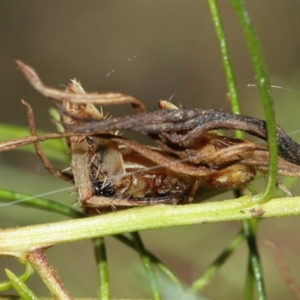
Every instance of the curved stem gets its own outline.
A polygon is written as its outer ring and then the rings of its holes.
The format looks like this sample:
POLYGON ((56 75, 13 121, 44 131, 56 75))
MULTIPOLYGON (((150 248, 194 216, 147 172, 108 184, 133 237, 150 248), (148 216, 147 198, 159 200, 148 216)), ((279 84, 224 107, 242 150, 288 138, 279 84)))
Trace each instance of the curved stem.
POLYGON ((265 65, 261 48, 248 13, 242 0, 231 0, 231 3, 239 19, 241 25, 243 29, 247 44, 251 57, 256 81, 265 115, 267 126, 269 153, 269 167, 267 181, 264 191, 260 193, 253 198, 253 201, 258 202, 263 202, 269 200, 271 197, 275 188, 277 175, 277 169, 278 157, 276 130, 275 113, 274 109, 270 82, 266 66, 265 65))
MULTIPOLYGON (((21 275, 18 279, 23 282, 27 281, 31 276, 33 274, 34 270, 29 262, 25 261, 25 270, 24 274, 21 275)), ((0 282, 0 291, 2 292, 7 290, 11 288, 12 286, 11 282, 0 282)), ((19 261, 22 263, 22 260, 19 261)))
POLYGON ((30 290, 24 282, 13 273, 10 270, 6 269, 5 271, 7 276, 9 279, 13 287, 17 292, 21 298, 21 299, 28 300, 38 300, 37 296, 30 290))

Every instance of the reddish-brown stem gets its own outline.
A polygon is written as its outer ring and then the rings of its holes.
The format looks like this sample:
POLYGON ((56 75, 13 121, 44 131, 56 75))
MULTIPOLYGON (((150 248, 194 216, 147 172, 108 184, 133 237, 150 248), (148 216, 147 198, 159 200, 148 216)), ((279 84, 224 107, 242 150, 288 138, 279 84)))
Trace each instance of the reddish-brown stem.
POLYGON ((268 240, 264 243, 268 246, 270 246, 274 254, 277 266, 280 272, 290 291, 292 292, 296 299, 300 299, 300 291, 294 281, 285 263, 282 251, 279 246, 274 242, 270 240, 268 240))
POLYGON ((28 259, 34 268, 38 273, 46 285, 48 289, 55 299, 68 300, 72 299, 71 295, 61 281, 56 271, 49 263, 44 253, 45 249, 38 249, 31 252, 27 255, 28 259))
POLYGON ((79 104, 88 101, 93 104, 106 105, 114 105, 130 103, 135 113, 143 113, 147 111, 144 104, 137 99, 131 96, 125 95, 120 93, 116 93, 110 92, 111 93, 93 94, 72 94, 52 88, 45 86, 37 74, 34 69, 19 60, 16 60, 17 65, 20 70, 25 76, 31 85, 38 91, 46 97, 58 99, 62 99, 70 101, 79 104))
MULTIPOLYGON (((52 166, 51 162, 48 160, 43 151, 39 143, 40 142, 35 142, 34 145, 37 154, 43 164, 47 170, 56 176, 68 182, 72 180, 72 176, 61 172, 52 166)), ((37 136, 37 134, 34 119, 34 114, 32 108, 26 101, 22 100, 21 99, 22 104, 26 106, 30 132, 32 136, 37 136)))

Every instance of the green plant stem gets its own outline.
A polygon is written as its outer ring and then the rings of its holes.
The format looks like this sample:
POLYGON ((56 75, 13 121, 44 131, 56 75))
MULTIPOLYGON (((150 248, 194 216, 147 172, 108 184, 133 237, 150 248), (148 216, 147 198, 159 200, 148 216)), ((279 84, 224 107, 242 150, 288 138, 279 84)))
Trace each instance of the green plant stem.
POLYGON ((251 261, 251 257, 249 255, 248 261, 247 272, 245 288, 244 293, 244 299, 247 300, 252 300, 253 298, 253 283, 254 275, 252 269, 251 261))
MULTIPOLYGON (((25 265, 25 273, 18 277, 19 280, 23 282, 27 281, 32 275, 34 271, 34 270, 31 265, 31 264, 25 261, 26 262, 22 262, 22 261, 23 260, 19 261, 25 265)), ((2 292, 12 288, 12 286, 11 282, 0 282, 0 291, 2 292)))
MULTIPOLYGON (((178 289, 178 292, 183 292, 180 280, 176 277, 174 273, 164 264, 154 255, 150 252, 146 250, 147 255, 148 255, 151 260, 152 264, 154 264, 178 289)), ((135 250, 136 250, 134 242, 125 236, 123 235, 114 235, 113 237, 117 239, 131 248, 135 250)))
POLYGON ((251 263, 252 272, 254 277, 257 289, 258 299, 261 300, 265 300, 266 298, 262 269, 260 261, 259 256, 258 250, 256 242, 256 234, 257 220, 252 220, 249 222, 243 222, 243 228, 244 234, 246 238, 249 250, 249 259, 251 263))
MULTIPOLYGON (((216 0, 208 0, 211 12, 213 22, 221 54, 223 65, 225 71, 225 75, 227 80, 228 89, 230 93, 230 99, 233 113, 240 114, 240 109, 238 95, 232 66, 230 58, 225 35, 218 7, 216 0)), ((216 271, 220 266, 218 259, 215 263, 211 265, 207 272, 191 287, 192 291, 198 289, 200 290, 210 279, 216 271)), ((235 134, 237 138, 242 138, 244 134, 240 131, 237 131, 235 134)), ((249 220, 243 220, 245 227, 248 221, 248 226, 251 225, 249 220)), ((235 191, 236 197, 241 197, 240 192, 235 191)), ((251 289, 251 293, 246 296, 252 297, 252 287, 245 287, 251 289)), ((250 279, 253 279, 249 277, 247 282, 250 284, 250 279)), ((244 234, 240 234, 244 237, 244 234)))
MULTIPOLYGON (((8 190, 0 189, 0 201, 7 201, 14 202, 18 199, 29 199, 25 201, 17 204, 20 204, 25 206, 37 208, 58 213, 66 216, 72 218, 77 218, 84 217, 84 214, 72 208, 56 202, 47 199, 41 198, 37 198, 27 194, 21 193, 17 193, 8 190)), ((154 263, 171 281, 174 285, 180 289, 182 289, 180 281, 178 279, 171 270, 166 267, 159 259, 149 252, 146 253, 151 259, 152 263, 154 263)), ((115 237, 120 241, 133 249, 135 249, 134 243, 129 239, 124 236, 120 235, 116 235, 115 237)), ((9 287, 3 289, 5 290, 11 287, 11 283, 7 282, 2 284, 9 287)), ((0 282, 0 291, 2 285, 0 282)), ((104 276, 100 278, 104 278, 104 276)))
POLYGON ((238 199, 227 200, 180 206, 157 205, 148 207, 136 208, 88 218, 83 218, 54 223, 30 226, 20 228, 4 229, 0 231, 0 254, 5 255, 22 256, 24 252, 57 244, 104 236, 149 229, 202 223, 250 219, 256 217, 264 218, 278 216, 296 215, 300 213, 300 197, 278 198, 268 202, 259 204, 254 204, 251 197, 245 196, 238 199))
MULTIPOLYGON (((221 55, 222 62, 225 74, 228 89, 230 98, 231 108, 232 112, 236 114, 240 114, 241 112, 239 99, 237 90, 235 77, 230 57, 229 50, 226 39, 225 33, 219 11, 218 5, 216 0, 208 0, 209 5, 213 23, 217 39, 221 55)), ((235 131, 236 138, 243 138, 243 131, 235 131)))
POLYGON ((203 289, 211 280, 223 264, 227 259, 241 243, 244 239, 244 235, 242 230, 235 237, 216 259, 202 275, 199 279, 194 282, 189 289, 188 292, 194 294, 203 289))
POLYGON ((208 0, 209 6, 216 35, 221 55, 222 62, 225 73, 228 88, 230 96, 230 100, 232 108, 232 112, 236 114, 240 114, 240 108, 238 96, 235 79, 228 48, 226 38, 221 19, 218 7, 216 0, 208 0))
POLYGON ((253 201, 258 202, 268 201, 271 197, 275 188, 277 175, 277 165, 278 161, 277 152, 276 124, 275 119, 275 113, 274 109, 270 82, 266 66, 265 65, 261 48, 248 13, 242 0, 230 0, 233 7, 238 17, 243 30, 251 57, 256 81, 265 115, 267 125, 269 152, 269 168, 266 186, 264 190, 253 198, 253 201))
POLYGON ((36 197, 28 194, 20 193, 4 189, 0 189, 0 202, 6 202, 8 205, 17 204, 26 206, 45 210, 58 213, 66 216, 71 218, 75 218, 84 217, 83 213, 72 208, 54 201, 43 198, 36 197))
POLYGON ((10 270, 6 269, 5 271, 7 276, 9 279, 13 287, 17 292, 22 299, 25 300, 36 300, 38 299, 36 295, 30 290, 25 283, 13 273, 10 270))
POLYGON ((98 276, 99 280, 98 289, 98 298, 102 300, 109 300, 110 298, 110 287, 109 282, 108 265, 106 253, 105 243, 104 238, 98 238, 93 240, 95 257, 96 257, 98 276))
POLYGON ((136 232, 131 233, 137 252, 138 251, 139 252, 142 263, 143 264, 146 271, 148 282, 149 282, 152 294, 152 298, 153 300, 157 300, 161 299, 159 293, 158 288, 157 281, 153 268, 151 264, 151 260, 144 246, 139 234, 136 232))

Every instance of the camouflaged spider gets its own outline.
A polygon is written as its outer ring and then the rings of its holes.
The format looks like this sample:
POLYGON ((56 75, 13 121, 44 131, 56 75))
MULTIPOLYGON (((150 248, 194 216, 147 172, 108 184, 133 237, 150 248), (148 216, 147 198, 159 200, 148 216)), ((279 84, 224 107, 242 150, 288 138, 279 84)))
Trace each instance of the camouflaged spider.
MULTIPOLYGON (((255 177, 256 172, 266 173, 268 166, 268 148, 266 144, 220 135, 211 131, 217 129, 234 129, 241 130, 267 140, 267 134, 265 122, 261 120, 218 110, 184 109, 179 108, 167 101, 161 101, 156 111, 147 113, 143 104, 133 97, 117 93, 95 94, 86 94, 79 82, 73 80, 64 92, 45 86, 32 68, 19 61, 18 66, 32 85, 45 96, 51 99, 61 111, 62 123, 66 131, 67 141, 72 156, 71 169, 78 192, 78 202, 88 211, 105 211, 110 209, 157 204, 184 204, 202 200, 212 193, 235 188, 242 188, 255 177), (108 105, 130 103, 136 114, 122 117, 106 119, 94 104, 108 105), (152 148, 114 134, 116 130, 132 130, 147 134, 153 139, 157 146, 152 148), (61 105, 56 101, 63 101, 61 105)), ((300 148, 278 125, 277 130, 279 156, 278 173, 288 176, 300 176, 300 148)), ((44 156, 39 152, 45 165, 51 170, 44 156)), ((35 135, 34 129, 30 131, 35 135)))

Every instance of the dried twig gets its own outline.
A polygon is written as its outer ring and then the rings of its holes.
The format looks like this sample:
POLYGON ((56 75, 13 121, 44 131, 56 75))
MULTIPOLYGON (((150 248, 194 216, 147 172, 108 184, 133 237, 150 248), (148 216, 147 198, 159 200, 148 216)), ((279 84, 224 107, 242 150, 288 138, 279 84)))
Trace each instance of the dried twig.
POLYGON ((296 299, 300 299, 300 291, 294 281, 285 263, 282 251, 279 246, 279 245, 274 242, 270 240, 266 240, 265 243, 267 246, 271 247, 272 250, 274 254, 277 266, 287 286, 291 292, 292 292, 296 299))
POLYGON ((22 72, 25 76, 30 84, 38 91, 46 97, 58 99, 66 99, 74 103, 81 103, 85 101, 90 101, 91 103, 103 105, 114 105, 130 103, 133 108, 136 113, 142 113, 146 111, 144 104, 132 96, 128 96, 120 93, 114 93, 92 94, 85 94, 84 96, 80 94, 72 94, 48 87, 44 85, 34 69, 19 60, 16 60, 17 66, 22 72))
MULTIPOLYGON (((49 171, 56 176, 60 178, 69 182, 73 180, 73 176, 63 173, 59 171, 55 168, 52 165, 45 155, 39 143, 40 142, 35 142, 34 144, 36 152, 41 161, 47 170, 49 171)), ((32 108, 26 101, 22 100, 21 100, 23 105, 25 105, 27 110, 27 114, 29 123, 29 128, 31 135, 37 137, 37 134, 34 119, 34 114, 32 108)))

